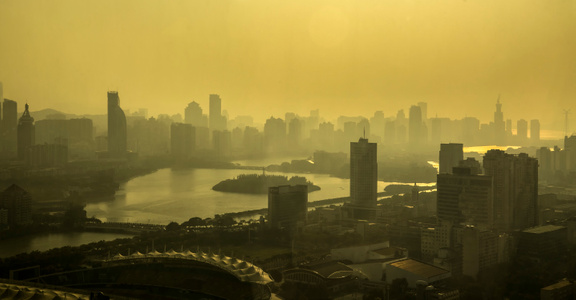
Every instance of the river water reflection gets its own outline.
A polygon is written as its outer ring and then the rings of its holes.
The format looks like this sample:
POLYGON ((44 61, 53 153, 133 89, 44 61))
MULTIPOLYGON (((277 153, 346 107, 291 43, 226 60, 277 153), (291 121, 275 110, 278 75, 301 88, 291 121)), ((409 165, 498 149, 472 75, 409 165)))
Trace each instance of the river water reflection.
MULTIPOLYGON (((116 199, 108 202, 90 203, 86 207, 88 217, 94 216, 104 221, 149 223, 154 224, 167 224, 172 221, 182 222, 194 217, 206 218, 219 214, 266 208, 267 204, 267 194, 258 195, 218 192, 212 190, 212 186, 223 180, 233 178, 241 174, 254 174, 262 172, 255 170, 223 169, 162 169, 153 173, 132 179, 121 185, 119 190, 116 194, 116 199)), ((321 191, 316 191, 309 194, 309 201, 314 201, 333 198, 349 196, 349 180, 333 177, 323 174, 307 174, 271 173, 288 176, 304 176, 315 184, 321 187, 321 191)), ((390 182, 379 181, 378 186, 378 191, 382 191, 390 182)))

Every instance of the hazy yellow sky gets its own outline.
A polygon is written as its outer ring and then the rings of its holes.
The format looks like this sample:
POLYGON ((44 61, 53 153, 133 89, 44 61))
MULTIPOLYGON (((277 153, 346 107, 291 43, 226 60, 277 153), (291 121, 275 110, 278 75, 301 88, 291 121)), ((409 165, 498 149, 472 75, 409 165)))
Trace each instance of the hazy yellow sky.
POLYGON ((0 80, 4 85, 4 96, 21 102, 28 101, 34 110, 51 107, 68 113, 106 113, 106 90, 119 90, 122 107, 126 109, 149 108, 151 113, 181 113, 188 102, 195 100, 208 110, 208 93, 218 93, 231 116, 251 114, 259 119, 291 111, 307 116, 310 109, 319 108, 322 116, 335 117, 341 114, 371 116, 375 110, 382 110, 387 117, 420 101, 428 102, 429 116, 453 117, 475 116, 484 121, 491 120, 497 95, 501 94, 505 118, 543 119, 544 124, 558 118, 563 125, 562 110, 571 108, 576 116, 576 1, 572 0, 308 0, 188 0, 184 1, 118 0, 0 0, 0 80))

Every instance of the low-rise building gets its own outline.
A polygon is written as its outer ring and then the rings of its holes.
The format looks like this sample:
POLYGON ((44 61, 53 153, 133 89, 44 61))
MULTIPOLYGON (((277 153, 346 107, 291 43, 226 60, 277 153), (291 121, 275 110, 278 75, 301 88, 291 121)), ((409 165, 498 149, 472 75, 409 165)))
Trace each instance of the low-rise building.
POLYGON ((386 283, 391 284, 395 278, 396 279, 406 278, 408 283, 408 287, 413 288, 417 287, 416 281, 423 281, 436 286, 441 286, 444 280, 451 277, 451 272, 433 265, 411 259, 404 259, 388 264, 386 267, 386 283))

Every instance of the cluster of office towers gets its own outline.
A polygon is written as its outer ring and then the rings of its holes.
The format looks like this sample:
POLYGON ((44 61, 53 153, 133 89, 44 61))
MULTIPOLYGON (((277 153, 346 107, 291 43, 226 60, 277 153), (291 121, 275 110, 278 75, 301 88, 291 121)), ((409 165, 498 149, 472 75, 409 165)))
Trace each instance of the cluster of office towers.
POLYGON ((59 116, 55 118, 36 121, 30 113, 29 105, 25 103, 25 110, 19 118, 18 113, 18 102, 3 98, 2 89, 2 83, 0 83, 0 100, 3 100, 0 106, 0 159, 5 160, 11 160, 35 167, 51 167, 64 165, 68 160, 68 147, 70 146, 92 151, 93 131, 92 120, 86 118, 66 120, 64 116, 59 116))

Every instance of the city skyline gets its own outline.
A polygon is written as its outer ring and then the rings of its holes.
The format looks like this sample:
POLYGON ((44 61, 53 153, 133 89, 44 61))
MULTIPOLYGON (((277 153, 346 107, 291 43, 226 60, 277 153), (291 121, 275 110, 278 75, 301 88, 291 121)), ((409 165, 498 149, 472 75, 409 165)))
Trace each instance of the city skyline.
POLYGON ((571 109, 576 90, 572 84, 576 67, 570 58, 575 49, 575 10, 572 3, 524 2, 474 1, 425 3, 410 1, 387 3, 336 1, 329 4, 320 1, 267 4, 261 1, 235 1, 220 3, 180 2, 158 5, 151 1, 132 3, 61 2, 55 5, 10 1, 2 1, 0 18, 7 26, 0 27, 0 40, 11 46, 0 49, 0 78, 4 85, 4 97, 29 103, 39 110, 49 107, 65 111, 74 106, 74 113, 106 113, 99 101, 103 90, 118 90, 123 96, 124 108, 132 110, 147 106, 153 115, 179 111, 189 102, 196 101, 206 108, 207 94, 220 94, 225 108, 240 115, 250 114, 260 119, 290 111, 303 115, 317 108, 327 117, 334 118, 343 110, 352 115, 370 116, 373 111, 382 110, 387 117, 420 101, 429 102, 428 116, 451 117, 474 116, 485 122, 491 119, 493 104, 500 93, 506 119, 540 119, 544 127, 564 128, 563 109, 571 109))

